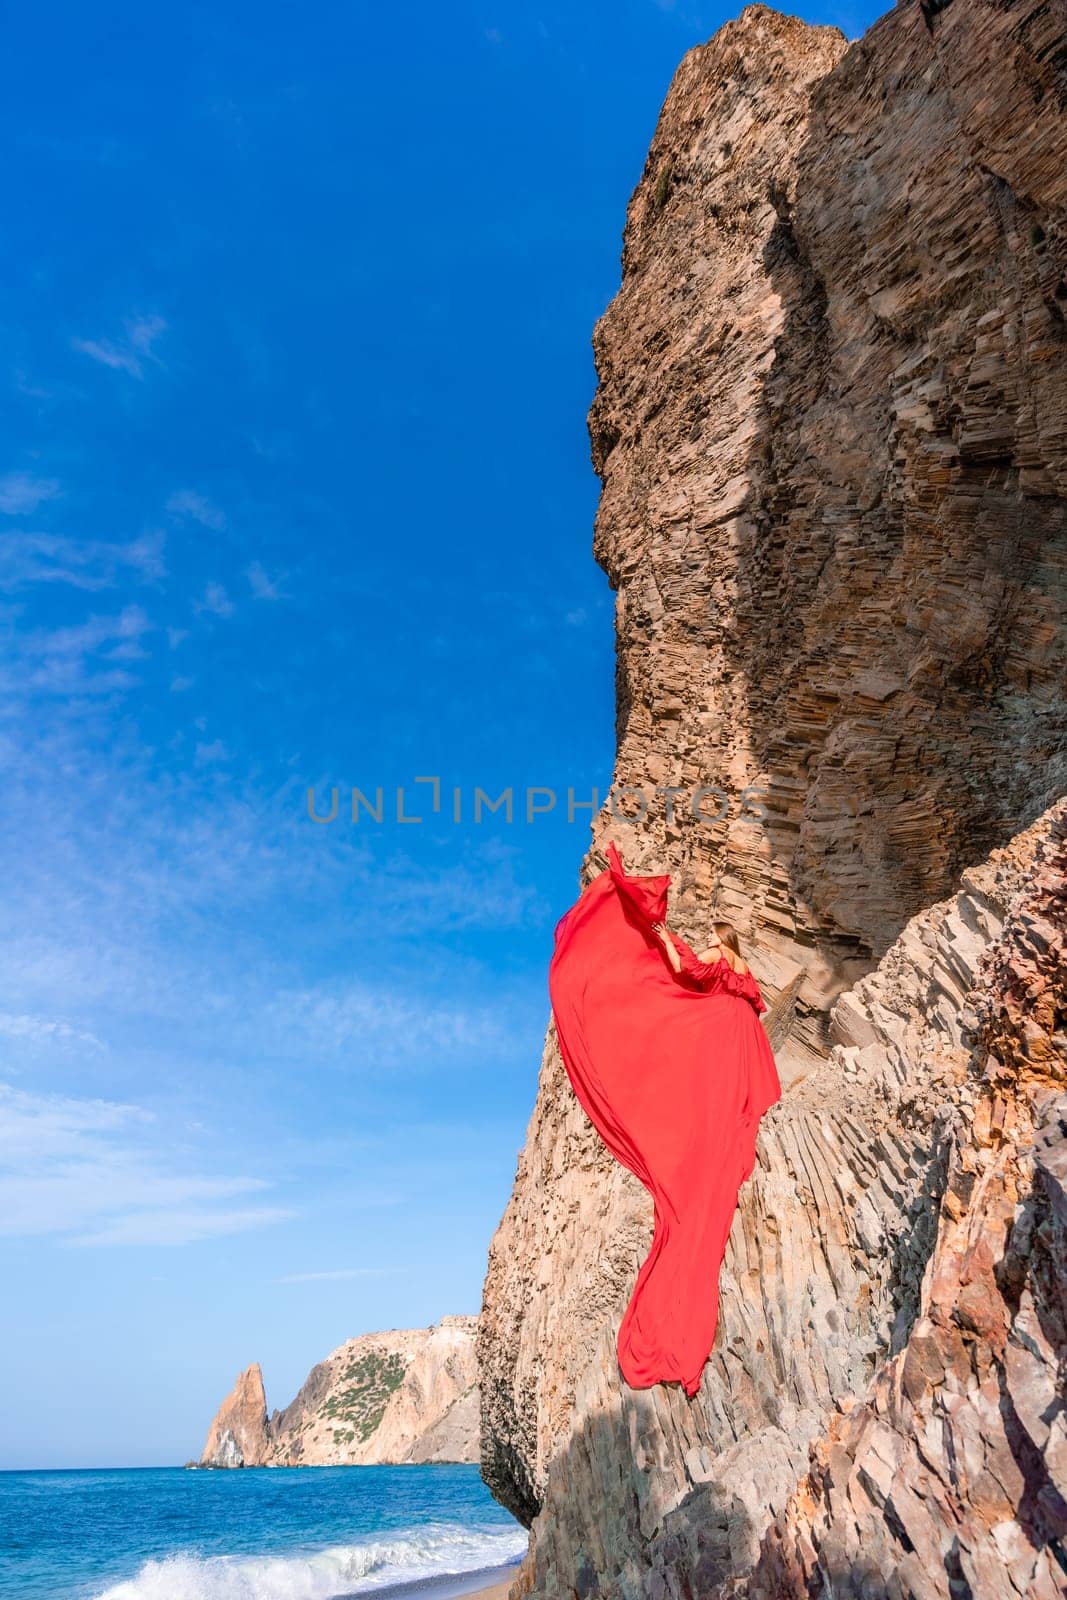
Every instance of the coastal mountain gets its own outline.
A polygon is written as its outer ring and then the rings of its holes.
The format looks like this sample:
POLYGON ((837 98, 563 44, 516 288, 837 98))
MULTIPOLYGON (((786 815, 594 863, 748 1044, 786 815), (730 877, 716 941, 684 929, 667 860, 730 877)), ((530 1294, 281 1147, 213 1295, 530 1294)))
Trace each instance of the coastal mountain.
POLYGON ((754 5, 681 62, 626 218, 621 288, 593 335, 599 382, 589 427, 602 492, 593 546, 616 591, 617 735, 614 799, 596 818, 580 882, 601 871, 612 838, 630 871, 672 874, 671 922, 698 947, 717 916, 734 921, 767 998, 784 1095, 768 1116, 728 1243, 716 1344, 693 1401, 674 1385, 631 1391, 618 1379, 614 1335, 653 1230, 649 1195, 604 1149, 569 1088, 550 1027, 515 1187, 490 1249, 478 1337, 484 1480, 532 1532, 516 1596, 923 1597, 1059 1596, 1067 1563, 1067 1439, 1061 1395, 1067 1348, 1067 601, 1067 9, 1038 0, 903 0, 858 42, 754 5))
POLYGON ((479 1460, 479 1397, 476 1362, 477 1317, 447 1316, 428 1329, 398 1330, 367 1334, 348 1340, 315 1366, 292 1403, 268 1417, 261 1370, 257 1363, 242 1373, 212 1423, 199 1465, 220 1468, 247 1466, 315 1466, 417 1462, 473 1462, 479 1460))

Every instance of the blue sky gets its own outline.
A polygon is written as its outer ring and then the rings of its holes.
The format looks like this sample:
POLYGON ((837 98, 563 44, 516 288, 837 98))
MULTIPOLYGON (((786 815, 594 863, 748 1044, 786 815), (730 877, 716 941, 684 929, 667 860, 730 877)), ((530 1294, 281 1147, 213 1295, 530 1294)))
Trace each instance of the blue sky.
MULTIPOLYGON (((675 65, 730 12, 718 7, 638 0, 592 5, 222 4, 205 7, 41 5, 8 12, 0 116, 6 170, 0 407, 0 1243, 2 1466, 167 1464, 197 1453, 214 1407, 244 1364, 262 1361, 271 1404, 287 1403, 313 1362, 350 1334, 478 1309, 488 1240, 506 1201, 537 1084, 553 923, 573 899, 589 816, 469 820, 472 788, 607 788, 614 742, 612 596, 589 551, 596 495, 584 419, 594 386, 590 329, 617 287, 623 215, 675 65), (422 824, 345 820, 352 785, 393 798, 400 783, 422 824), (342 792, 338 822, 316 827, 305 812, 307 786, 342 792), (441 776, 443 811, 427 812, 422 775, 441 776), (466 796, 460 825, 447 808, 453 785, 466 796)), ((874 9, 812 6, 804 14, 858 33, 874 9)))

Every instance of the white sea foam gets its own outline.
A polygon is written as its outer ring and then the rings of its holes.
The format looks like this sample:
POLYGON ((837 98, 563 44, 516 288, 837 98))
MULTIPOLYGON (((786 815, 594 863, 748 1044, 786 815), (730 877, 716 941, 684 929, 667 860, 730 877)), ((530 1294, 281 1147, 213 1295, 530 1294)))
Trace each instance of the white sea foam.
POLYGON ((514 1561, 526 1551, 526 1536, 522 1529, 472 1530, 456 1524, 433 1523, 405 1533, 316 1550, 269 1556, 177 1556, 145 1563, 135 1577, 104 1590, 97 1600, 330 1600, 336 1596, 372 1593, 392 1584, 444 1574, 470 1571, 514 1561))

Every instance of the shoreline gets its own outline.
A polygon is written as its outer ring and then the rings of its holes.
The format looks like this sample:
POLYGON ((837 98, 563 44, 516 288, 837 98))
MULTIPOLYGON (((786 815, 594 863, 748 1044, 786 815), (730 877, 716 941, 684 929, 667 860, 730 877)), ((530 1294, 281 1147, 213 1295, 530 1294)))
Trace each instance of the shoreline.
POLYGON ((520 1569, 521 1558, 512 1562, 455 1573, 434 1575, 385 1585, 372 1591, 361 1591, 338 1597, 338 1600, 366 1600, 367 1593, 372 1593, 376 1600, 504 1600, 520 1569))

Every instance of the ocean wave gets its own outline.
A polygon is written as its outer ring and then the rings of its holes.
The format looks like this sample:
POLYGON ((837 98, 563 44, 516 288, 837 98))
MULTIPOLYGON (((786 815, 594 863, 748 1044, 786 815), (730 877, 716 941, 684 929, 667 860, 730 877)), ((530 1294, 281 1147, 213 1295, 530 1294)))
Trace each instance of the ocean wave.
POLYGON ((471 1530, 460 1525, 436 1523, 388 1538, 372 1537, 363 1542, 275 1555, 201 1556, 182 1554, 146 1562, 135 1577, 101 1591, 96 1600, 333 1600, 337 1596, 369 1594, 396 1583, 476 1570, 517 1560, 525 1552, 527 1536, 521 1528, 471 1530))

